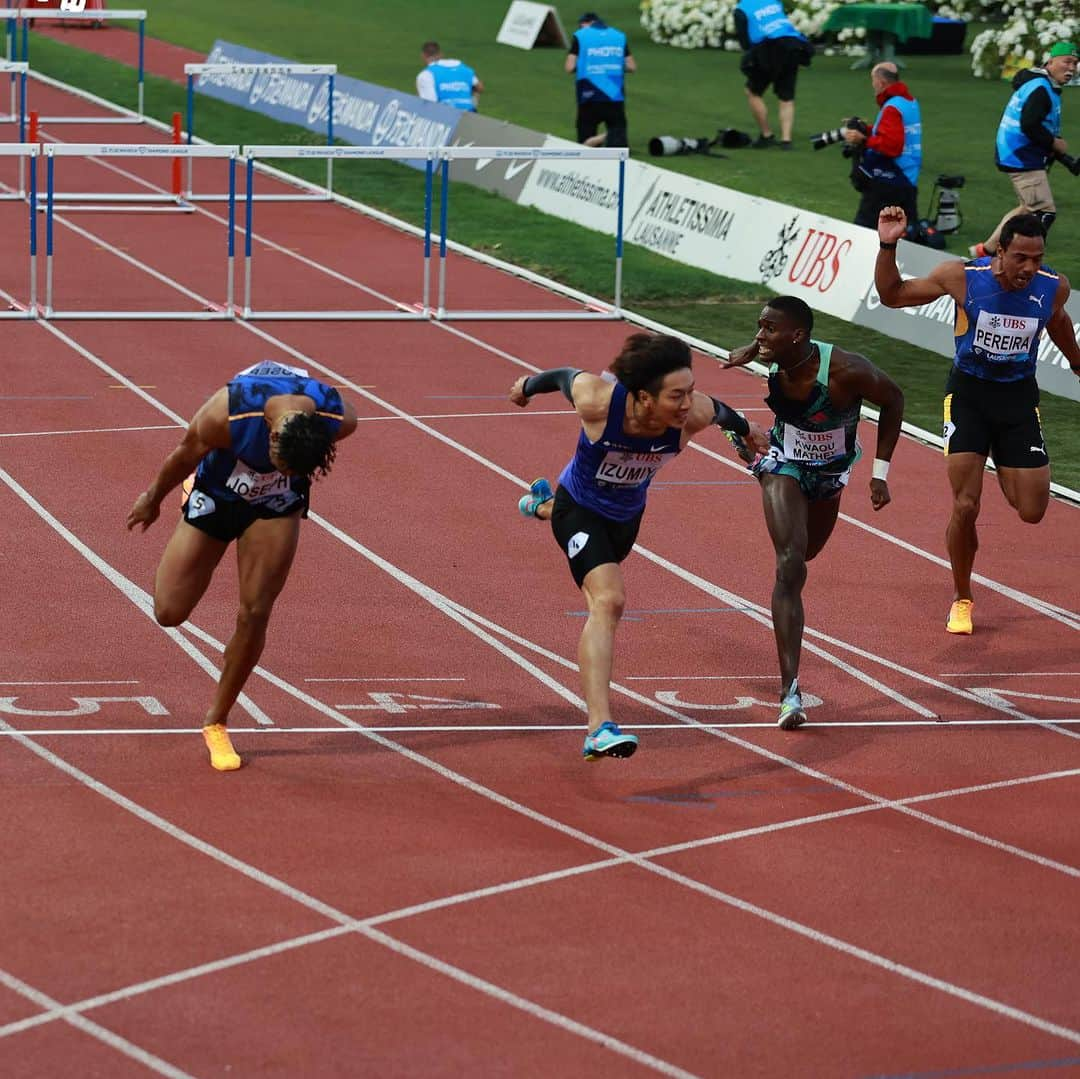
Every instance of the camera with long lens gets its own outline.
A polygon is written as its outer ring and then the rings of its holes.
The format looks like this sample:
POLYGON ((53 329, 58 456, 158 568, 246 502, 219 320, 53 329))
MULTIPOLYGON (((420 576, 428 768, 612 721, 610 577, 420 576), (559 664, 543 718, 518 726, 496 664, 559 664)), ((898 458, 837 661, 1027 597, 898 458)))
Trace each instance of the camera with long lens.
POLYGON ((1074 176, 1080 175, 1080 158, 1065 153, 1055 154, 1055 159, 1074 176))
POLYGON ((682 155, 698 153, 706 154, 720 139, 698 138, 681 138, 663 135, 651 138, 648 143, 649 155, 658 157, 682 155))
POLYGON ((869 126, 856 116, 845 120, 842 125, 834 129, 828 130, 810 137, 811 144, 814 150, 819 150, 835 143, 844 141, 846 132, 851 129, 857 131, 865 136, 871 132, 869 126))

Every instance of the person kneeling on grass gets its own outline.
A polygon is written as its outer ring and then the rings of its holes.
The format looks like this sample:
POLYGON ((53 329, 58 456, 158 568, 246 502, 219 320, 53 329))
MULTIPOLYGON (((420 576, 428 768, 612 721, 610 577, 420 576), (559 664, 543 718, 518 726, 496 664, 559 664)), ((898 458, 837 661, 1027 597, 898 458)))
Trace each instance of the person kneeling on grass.
POLYGON ((658 470, 678 453, 694 435, 713 424, 737 433, 761 453, 768 447, 766 433, 722 402, 695 390, 689 347, 679 338, 640 333, 629 336, 610 368, 615 380, 564 367, 517 379, 508 395, 513 403, 524 408, 534 394, 560 390, 572 403, 581 423, 576 453, 560 475, 555 494, 546 479, 537 479, 518 505, 523 514, 551 520, 553 532, 569 563, 571 574, 586 599, 588 617, 579 642, 578 659, 589 720, 582 754, 588 762, 603 757, 628 757, 637 749, 638 737, 623 733, 611 719, 610 692, 615 632, 626 602, 620 564, 632 550, 642 519, 649 485, 658 470))
POLYGON ((127 518, 127 528, 145 530, 158 518, 162 500, 188 477, 180 520, 166 546, 154 580, 154 613, 161 626, 177 626, 186 620, 207 589, 215 569, 231 541, 236 539, 240 601, 235 631, 226 648, 221 676, 202 730, 213 768, 223 772, 240 768, 242 761, 232 746, 226 726, 228 714, 262 653, 271 609, 286 582, 298 542, 300 518, 307 515, 311 478, 327 474, 335 457, 335 444, 356 430, 357 416, 336 390, 310 378, 304 370, 265 360, 242 372, 200 406, 179 445, 166 458, 153 482, 136 500, 127 518))

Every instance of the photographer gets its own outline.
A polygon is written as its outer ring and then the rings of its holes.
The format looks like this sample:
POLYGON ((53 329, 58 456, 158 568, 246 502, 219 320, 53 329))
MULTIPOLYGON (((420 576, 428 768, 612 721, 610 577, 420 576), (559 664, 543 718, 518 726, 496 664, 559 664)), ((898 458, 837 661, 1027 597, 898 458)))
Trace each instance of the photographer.
POLYGON ((734 13, 735 30, 744 53, 739 67, 747 80, 745 86, 749 108, 761 134, 752 144, 757 149, 770 148, 778 144, 769 123, 767 107, 763 95, 771 84, 779 102, 780 150, 790 151, 793 147, 792 137, 796 80, 799 66, 809 65, 814 49, 788 18, 780 0, 739 0, 734 13))
POLYGON ((901 206, 910 222, 918 222, 917 185, 922 161, 921 120, 919 104, 900 77, 895 62, 881 62, 873 68, 870 75, 879 110, 871 130, 867 132, 849 124, 843 134, 848 147, 858 155, 852 170, 852 183, 862 195, 854 222, 867 228, 876 228, 880 211, 887 206, 901 206))
POLYGON ((986 242, 972 246, 970 253, 974 258, 997 253, 1001 228, 1009 218, 1021 213, 1034 213, 1048 231, 1057 215, 1046 169, 1054 159, 1067 154, 1067 143, 1060 137, 1062 87, 1076 75, 1078 52, 1073 43, 1059 42, 1052 47, 1043 67, 1036 67, 1018 72, 1013 81, 1014 92, 1004 110, 996 137, 995 158, 998 169, 1008 174, 1020 204, 1006 214, 986 242))

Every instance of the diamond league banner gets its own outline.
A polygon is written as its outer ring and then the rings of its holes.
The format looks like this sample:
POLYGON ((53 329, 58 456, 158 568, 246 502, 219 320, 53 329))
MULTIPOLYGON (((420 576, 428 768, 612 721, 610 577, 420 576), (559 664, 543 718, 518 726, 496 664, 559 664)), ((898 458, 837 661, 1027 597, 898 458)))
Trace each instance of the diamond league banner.
MULTIPOLYGON (((447 145, 453 136, 463 112, 459 110, 353 78, 337 75, 335 81, 333 128, 335 137, 355 146, 423 147, 447 145)), ((194 85, 199 92, 285 122, 296 124, 318 133, 326 132, 329 109, 328 78, 323 75, 287 75, 241 72, 202 74, 194 85)), ((209 63, 263 64, 296 62, 219 39, 205 60, 209 63)))

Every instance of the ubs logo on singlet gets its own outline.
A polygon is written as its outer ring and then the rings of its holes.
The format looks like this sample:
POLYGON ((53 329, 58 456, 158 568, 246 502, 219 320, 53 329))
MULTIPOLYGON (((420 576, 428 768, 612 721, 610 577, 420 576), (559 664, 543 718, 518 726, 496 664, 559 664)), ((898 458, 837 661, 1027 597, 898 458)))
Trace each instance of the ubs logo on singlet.
POLYGON ((1006 360, 1027 354, 1039 329, 1040 319, 1000 314, 994 312, 980 311, 973 337, 972 344, 975 349, 987 354, 988 358, 1006 360))

